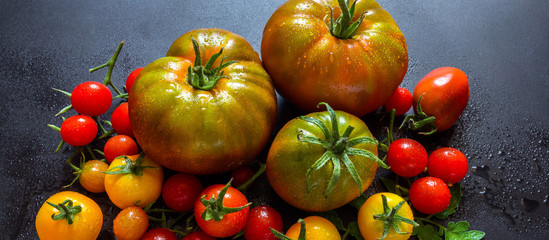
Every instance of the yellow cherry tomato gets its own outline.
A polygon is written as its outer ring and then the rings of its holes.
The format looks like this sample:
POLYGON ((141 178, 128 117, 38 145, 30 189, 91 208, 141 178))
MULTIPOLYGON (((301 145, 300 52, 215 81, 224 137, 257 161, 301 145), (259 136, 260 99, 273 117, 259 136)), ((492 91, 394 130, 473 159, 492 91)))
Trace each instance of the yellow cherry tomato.
POLYGON ((68 240, 77 238, 81 240, 96 240, 99 234, 103 223, 103 215, 99 206, 91 199, 79 193, 70 191, 64 191, 55 194, 46 200, 38 212, 35 220, 35 224, 38 235, 41 240, 68 240), (66 213, 64 209, 68 209, 70 212, 66 213), (56 220, 53 218, 60 218, 56 220))
MULTIPOLYGON (((407 202, 401 196, 388 192, 373 194, 367 200, 361 207, 358 214, 358 225, 361 233, 365 240, 376 240, 382 238, 384 230, 384 221, 380 219, 375 219, 373 216, 386 213, 382 196, 385 196, 387 200, 387 205, 389 209, 392 209, 401 202, 404 202, 395 214, 399 216, 414 221, 413 213, 407 202)), ((387 235, 383 240, 402 240, 409 239, 413 229, 413 225, 405 222, 399 221, 398 224, 398 229, 404 234, 400 234, 396 232, 393 226, 389 226, 387 235)))
POLYGON ((79 178, 79 182, 83 188, 90 192, 96 193, 100 193, 105 192, 105 185, 104 183, 105 175, 104 171, 107 171, 108 167, 107 163, 97 160, 90 160, 83 165, 81 174, 79 178))
POLYGON ((151 160, 143 154, 139 155, 119 157, 113 160, 108 169, 105 179, 105 186, 106 192, 111 201, 117 206, 122 209, 132 206, 138 206, 142 208, 157 200, 161 193, 164 176, 162 167, 157 163, 151 160))
MULTIPOLYGON (((340 234, 335 226, 328 220, 322 217, 316 216, 310 216, 303 219, 305 223, 306 230, 305 232, 306 240, 341 240, 340 234)), ((298 239, 301 229, 301 224, 298 222, 291 226, 287 231, 286 236, 292 239, 298 239)))

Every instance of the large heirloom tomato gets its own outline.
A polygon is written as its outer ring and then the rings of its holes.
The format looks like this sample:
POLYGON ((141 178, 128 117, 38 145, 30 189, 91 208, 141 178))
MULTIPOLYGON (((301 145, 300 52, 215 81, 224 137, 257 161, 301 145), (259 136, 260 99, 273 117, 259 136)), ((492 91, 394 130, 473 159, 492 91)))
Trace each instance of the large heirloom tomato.
POLYGON ((167 168, 191 174, 213 174, 228 171, 243 165, 256 157, 268 142, 276 120, 277 107, 276 96, 270 77, 263 68, 258 55, 247 41, 239 35, 220 29, 197 29, 183 35, 174 42, 168 51, 167 56, 151 63, 143 69, 130 90, 129 105, 130 120, 136 140, 147 156, 167 168))
POLYGON ((289 121, 279 132, 273 142, 268 154, 266 165, 266 170, 268 179, 273 188, 282 199, 297 208, 314 212, 327 211, 339 207, 349 202, 357 197, 368 188, 375 176, 378 164, 387 167, 377 156, 377 143, 365 123, 357 117, 341 111, 334 111, 327 105, 328 111, 312 113, 289 121))
POLYGON ((392 17, 375 0, 357 0, 349 6, 346 0, 289 0, 277 9, 266 24, 263 34, 261 49, 262 58, 265 68, 272 78, 278 92, 288 101, 309 112, 315 111, 318 102, 327 102, 333 107, 358 116, 362 116, 375 110, 381 106, 390 98, 404 78, 408 65, 408 58, 406 40, 392 17))

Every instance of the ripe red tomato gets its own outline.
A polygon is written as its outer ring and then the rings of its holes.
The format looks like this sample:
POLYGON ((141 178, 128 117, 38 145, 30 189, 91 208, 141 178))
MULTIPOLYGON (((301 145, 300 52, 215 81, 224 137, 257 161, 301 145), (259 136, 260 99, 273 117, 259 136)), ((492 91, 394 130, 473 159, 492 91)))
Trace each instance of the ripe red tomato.
POLYGON ((384 106, 387 111, 392 111, 390 110, 395 109, 395 116, 399 116, 404 114, 410 110, 412 106, 412 95, 409 90, 406 89, 401 87, 398 87, 397 89, 389 99, 384 105, 384 106))
POLYGON ((112 96, 111 91, 103 84, 98 82, 90 81, 79 84, 72 92, 71 95, 71 103, 73 108, 79 113, 84 115, 93 116, 98 116, 103 114, 110 108, 112 101, 112 96))
POLYGON ((178 212, 184 212, 192 210, 195 202, 199 196, 203 189, 202 183, 200 181, 196 176, 188 174, 182 173, 178 173, 168 178, 164 183, 162 190, 162 197, 166 205, 171 209, 178 212))
POLYGON ((396 174, 400 176, 407 177, 411 177, 416 176, 425 170, 427 166, 428 162, 428 156, 427 152, 423 146, 418 142, 412 139, 398 139, 392 143, 389 147, 387 155, 387 163, 392 171, 396 174))
POLYGON ((231 176, 233 180, 232 184, 234 187, 238 187, 245 183, 255 175, 254 171, 251 167, 247 166, 243 166, 241 167, 236 169, 232 171, 231 172, 231 176))
POLYGON ((105 144, 104 149, 104 153, 106 160, 111 164, 115 158, 124 155, 130 156, 138 154, 139 150, 137 144, 131 137, 124 135, 115 135, 108 140, 105 144))
POLYGON ((83 115, 76 115, 70 117, 63 121, 60 129, 60 133, 63 140, 67 143, 73 146, 82 146, 86 145, 90 143, 94 140, 97 135, 98 128, 96 122, 91 118, 87 116, 83 115))
POLYGON ((217 239, 213 237, 208 235, 205 232, 201 231, 195 231, 184 237, 182 240, 215 240, 217 239))
POLYGON ((129 94, 134 82, 139 74, 144 68, 143 66, 132 71, 128 76, 126 80, 126 90, 129 94))
POLYGON ((451 194, 449 189, 447 185, 440 178, 432 177, 423 177, 413 182, 410 188, 409 193, 410 200, 413 207, 419 211, 425 214, 435 214, 440 212, 444 210, 449 206, 451 198, 451 194))
MULTIPOLYGON (((221 191, 228 185, 216 184, 204 189, 200 195, 201 197, 196 200, 194 208, 194 213, 197 224, 204 232, 211 236, 222 238, 231 236, 241 231, 245 226, 248 218, 249 210, 249 205, 239 211, 224 215, 221 220, 212 219, 206 220, 201 216, 207 208, 202 201, 202 197, 207 200, 220 197, 221 191)), ((248 200, 240 191, 235 188, 229 186, 222 198, 222 206, 209 207, 209 209, 216 211, 222 207, 231 208, 236 208, 244 206, 248 204, 248 200)))
POLYGON ((283 230, 283 220, 281 214, 273 208, 268 206, 259 206, 252 209, 249 215, 248 220, 244 229, 244 235, 246 240, 277 240, 278 238, 271 232, 270 228, 271 228, 280 232, 283 230))
POLYGON ((141 238, 140 240, 177 240, 177 238, 176 234, 172 231, 166 228, 158 227, 160 228, 155 228, 147 231, 141 238))
POLYGON ((444 182, 452 184, 456 183, 462 180, 466 175, 468 171, 468 164, 466 156, 462 152, 457 149, 448 147, 443 147, 445 148, 440 148, 432 152, 429 157, 429 162, 427 167, 429 176, 437 177, 443 180, 444 182))
POLYGON ((129 118, 128 105, 128 103, 123 103, 117 107, 113 112, 111 116, 111 121, 112 127, 115 131, 116 133, 129 136, 133 138, 134 136, 133 132, 129 118))

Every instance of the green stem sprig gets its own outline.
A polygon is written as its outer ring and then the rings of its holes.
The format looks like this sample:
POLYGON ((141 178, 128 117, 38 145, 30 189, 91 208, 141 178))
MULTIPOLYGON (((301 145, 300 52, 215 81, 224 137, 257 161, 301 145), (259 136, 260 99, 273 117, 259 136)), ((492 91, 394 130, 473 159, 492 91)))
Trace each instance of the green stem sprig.
POLYGON ((360 26, 365 16, 366 12, 363 12, 358 20, 354 22, 351 22, 355 12, 356 0, 349 8, 349 0, 338 0, 339 5, 341 9, 341 15, 334 21, 333 10, 330 6, 330 21, 329 28, 333 36, 334 36, 340 39, 349 39, 353 37, 360 26))
MULTIPOLYGON (((298 223, 300 223, 300 233, 297 240, 305 240, 306 238, 306 230, 305 221, 302 219, 298 219, 298 223)), ((281 240, 292 240, 292 239, 272 228, 270 228, 270 229, 274 236, 281 240)))
POLYGON ((103 173, 112 175, 119 174, 133 174, 137 176, 142 176, 143 174, 143 170, 149 168, 154 168, 152 169, 156 168, 152 166, 142 166, 143 158, 144 160, 145 154, 141 153, 135 161, 133 161, 129 158, 127 156, 123 156, 125 159, 126 164, 114 167, 108 171, 106 171, 103 173))
POLYGON ((224 61, 227 57, 222 58, 219 66, 215 68, 213 66, 215 62, 222 54, 223 48, 218 52, 212 55, 204 66, 202 64, 202 60, 199 46, 197 41, 192 37, 191 38, 192 43, 195 54, 195 61, 194 66, 189 66, 188 71, 188 82, 195 88, 201 90, 207 91, 213 89, 219 81, 220 79, 229 77, 223 75, 224 72, 221 70, 232 64, 238 62, 234 60, 224 63, 224 61))
POLYGON ((381 195, 383 204, 384 213, 380 214, 377 214, 373 216, 375 220, 379 220, 384 222, 384 227, 382 236, 380 240, 386 238, 389 232, 390 228, 393 228, 396 233, 403 235, 408 234, 408 232, 402 232, 399 228, 398 223, 403 222, 414 226, 418 226, 420 225, 410 219, 401 216, 397 214, 398 210, 401 208, 405 201, 400 202, 391 209, 388 205, 387 198, 385 195, 381 195))
POLYGON ((420 131, 419 134, 426 135, 431 135, 437 132, 438 128, 435 123, 436 117, 432 116, 428 116, 421 108, 421 101, 423 94, 419 97, 416 109, 417 109, 417 113, 412 115, 407 115, 404 119, 399 128, 403 128, 407 123, 410 130, 415 131, 420 131))
POLYGON ((60 212, 57 214, 52 214, 52 219, 57 221, 58 220, 66 219, 69 225, 73 223, 74 219, 74 215, 81 212, 83 207, 79 206, 73 206, 73 201, 69 199, 68 199, 63 202, 58 204, 54 204, 49 202, 46 203, 53 207, 57 209, 60 212))
POLYGON ((107 67, 108 67, 107 73, 104 80, 103 84, 107 86, 111 86, 116 92, 119 95, 123 94, 116 87, 112 82, 111 78, 112 72, 118 56, 124 44, 124 41, 121 41, 112 57, 105 63, 89 70, 90 74, 102 68, 107 67))
POLYGON ((206 195, 203 195, 200 200, 205 207, 206 208, 202 214, 201 217, 206 221, 212 220, 217 221, 221 221, 225 215, 243 210, 245 208, 251 205, 251 202, 239 207, 235 207, 231 208, 223 206, 224 197, 227 191, 231 184, 232 178, 221 190, 217 196, 213 195, 208 199, 206 199, 206 195))

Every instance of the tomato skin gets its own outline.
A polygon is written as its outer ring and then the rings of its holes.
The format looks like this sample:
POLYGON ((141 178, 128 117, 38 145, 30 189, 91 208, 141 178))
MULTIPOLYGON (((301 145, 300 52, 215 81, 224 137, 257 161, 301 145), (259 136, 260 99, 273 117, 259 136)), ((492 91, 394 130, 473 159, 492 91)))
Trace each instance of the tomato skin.
MULTIPOLYGON (((206 208, 201 202, 199 197, 195 202, 194 209, 194 213, 197 224, 207 234, 214 237, 222 238, 231 236, 241 231, 245 226, 248 218, 249 210, 249 206, 237 212, 231 213, 223 216, 222 220, 216 221, 213 219, 207 221, 202 218, 201 215, 206 208)), ((223 206, 231 208, 232 207, 240 207, 246 205, 248 202, 247 198, 237 189, 229 186, 229 187, 223 198, 223 206)), ((216 198, 225 185, 219 184, 214 184, 203 190, 200 196, 206 195, 206 200, 210 199, 214 194, 216 198)))
POLYGON ((316 111, 318 102, 326 102, 336 109, 340 109, 360 117, 376 110, 385 103, 401 83, 407 70, 408 60, 406 41, 402 33, 390 15, 376 1, 357 1, 353 22, 357 20, 363 12, 368 11, 356 34, 350 39, 340 39, 332 35, 328 27, 330 20, 330 6, 334 11, 334 20, 340 15, 341 9, 337 1, 290 0, 280 6, 269 19, 264 29, 261 45, 261 55, 265 68, 273 80, 277 91, 287 100, 306 112, 316 111))
POLYGON ((100 193, 105 192, 105 186, 104 182, 105 178, 105 174, 104 171, 107 171, 108 167, 107 163, 97 160, 91 160, 84 163, 82 168, 82 172, 79 178, 79 182, 83 188, 90 192, 96 193, 100 193))
POLYGON ((244 235, 246 240, 277 240, 278 238, 271 232, 270 228, 274 229, 281 232, 283 228, 283 220, 281 214, 273 208, 268 206, 259 206, 254 208, 250 211, 248 219, 246 225, 244 229, 244 235))
POLYGON ((208 235, 205 232, 201 231, 195 231, 184 237, 182 240, 215 240, 217 239, 213 237, 208 235))
MULTIPOLYGON (((122 209, 132 206, 137 205, 140 207, 144 207, 157 200, 161 193, 162 185, 164 178, 163 170, 161 166, 147 157, 146 156, 143 160, 142 166, 150 166, 155 168, 147 168, 143 170, 143 175, 139 176, 132 174, 117 174, 113 175, 107 174, 105 177, 105 186, 106 192, 110 200, 117 206, 122 209)), ((124 166, 126 163, 126 159, 121 157, 122 158, 116 158, 109 166, 109 171, 118 166, 124 166)), ((127 156, 131 161, 135 161, 140 155, 127 156)))
POLYGON ((462 152, 457 149, 448 147, 443 147, 445 148, 440 148, 432 152, 429 156, 429 162, 427 167, 429 176, 437 177, 443 180, 444 182, 452 184, 456 183, 462 180, 466 175, 468 171, 468 164, 466 156, 462 152))
POLYGON ((90 143, 94 140, 97 135, 98 128, 96 122, 91 118, 87 116, 83 115, 76 115, 68 118, 64 120, 61 126, 60 131, 61 136, 64 141, 69 144, 73 146, 82 146, 86 145, 90 143))
POLYGON ((231 176, 233 180, 232 184, 234 187, 238 187, 245 183, 255 175, 254 171, 251 167, 247 166, 243 166, 236 169, 231 172, 231 176))
POLYGON ((194 206, 195 201, 199 196, 203 189, 202 183, 200 181, 196 176, 188 174, 183 173, 179 173, 172 176, 165 181, 162 190, 162 197, 166 205, 171 209, 178 212, 184 212, 192 210, 194 206))
POLYGON ((99 206, 91 199, 79 193, 70 191, 62 191, 53 195, 46 200, 38 212, 36 216, 35 224, 38 236, 41 240, 67 240, 74 239, 74 236, 78 236, 78 239, 87 240, 96 240, 99 234, 103 223, 103 215, 99 206), (74 222, 69 225, 65 219, 57 220, 53 220, 51 216, 53 214, 58 214, 59 211, 45 202, 48 202, 58 204, 63 202, 68 199, 73 201, 73 206, 81 206, 82 208, 81 212, 74 215, 74 222))
POLYGON ((112 127, 115 131, 117 133, 120 135, 125 135, 129 136, 133 138, 134 136, 129 117, 128 103, 123 103, 117 107, 113 112, 111 116, 111 121, 112 127))
POLYGON ((413 100, 412 99, 412 95, 409 90, 406 89, 401 87, 398 87, 397 89, 389 99, 384 105, 385 109, 390 112, 393 109, 395 109, 395 116, 398 116, 403 115, 411 109, 413 100))
POLYGON ((128 76, 126 80, 126 91, 129 93, 137 77, 144 68, 143 66, 132 71, 128 76))
POLYGON ((170 230, 166 228, 155 228, 148 231, 142 236, 140 240, 178 240, 176 234, 170 230))
POLYGON ((411 177, 416 176, 425 170, 427 166, 428 162, 428 154, 424 147, 418 142, 412 139, 407 139, 403 138, 395 141, 390 145, 387 155, 387 163, 391 168, 394 173, 400 176, 407 177, 411 177))
POLYGON ((97 82, 92 81, 88 81, 80 84, 72 91, 71 96, 71 104, 74 109, 79 113, 84 115, 93 116, 98 116, 103 114, 110 108, 112 101, 112 94, 108 88, 104 84, 97 82))
MULTIPOLYGON (((341 237, 336 227, 328 220, 322 217, 316 216, 310 216, 303 219, 305 221, 306 231, 306 240, 340 240, 341 237)), ((292 239, 298 239, 301 229, 300 230, 301 225, 299 222, 292 225, 287 231, 286 236, 292 239)))
POLYGON ((122 209, 113 221, 113 230, 114 234, 118 240, 138 240, 144 235, 147 230, 149 225, 149 221, 147 213, 141 208, 136 206, 132 206, 122 209))
POLYGON ((245 164, 256 158, 268 142, 275 124, 277 111, 276 95, 270 77, 264 69, 258 55, 244 38, 228 31, 219 29, 197 29, 183 35, 174 42, 168 51, 167 56, 151 63, 142 70, 132 87, 129 99, 129 114, 136 141, 149 157, 167 168, 191 174, 213 174, 229 171, 245 164), (213 66, 218 66, 222 57, 228 57, 225 62, 233 60, 239 61, 223 69, 223 74, 229 78, 221 78, 212 90, 197 90, 188 82, 188 67, 193 66, 195 58, 191 41, 191 35, 198 41, 202 54, 201 61, 204 65, 211 55, 223 48, 223 53, 213 66))
POLYGON ((135 155, 139 153, 139 150, 137 144, 131 137, 124 135, 116 135, 108 139, 104 147, 104 154, 106 159, 110 164, 117 157, 124 155, 135 155))
MULTIPOLYGON (((266 166, 266 173, 271 186, 281 198, 294 207, 307 211, 318 212, 326 211, 340 207, 356 198, 370 186, 376 174, 378 164, 361 156, 348 156, 362 179, 362 190, 353 179, 348 170, 343 168, 338 181, 334 189, 334 193, 324 197, 324 192, 332 175, 333 165, 330 161, 322 168, 312 173, 310 178, 311 188, 309 192, 305 179, 308 170, 327 150, 319 145, 302 142, 298 140, 297 135, 302 131, 309 135, 324 139, 324 133, 315 125, 297 118, 290 121, 279 131, 272 144, 267 157, 266 166)), ((360 118, 341 111, 335 111, 340 131, 343 132, 347 126, 355 127, 348 139, 359 137, 373 137, 367 126, 360 118)), ((327 126, 331 126, 331 120, 327 110, 306 115, 318 119, 327 126)), ((377 156, 378 152, 376 144, 360 144, 353 147, 370 151, 377 156)))
MULTIPOLYGON (((380 220, 375 220, 373 216, 379 214, 383 214, 384 212, 382 197, 383 194, 387 199, 388 207, 392 208, 404 200, 403 198, 395 194, 387 192, 375 194, 369 197, 359 210, 358 217, 358 225, 361 233, 365 240, 375 240, 382 237, 384 228, 384 222, 380 220)), ((389 228, 389 232, 385 240, 406 240, 411 236, 413 229, 413 225, 401 222, 398 223, 400 231, 409 233, 403 235, 399 234, 391 227, 389 228)), ((396 214, 402 217, 407 218, 413 221, 414 219, 413 213, 408 203, 404 203, 396 214)))
POLYGON ((435 214, 441 212, 449 206, 451 198, 451 194, 449 189, 447 185, 441 179, 434 177, 423 177, 413 182, 410 188, 409 193, 410 201, 413 207, 419 211, 425 214, 435 214))
POLYGON ((417 106, 420 96, 424 95, 421 99, 421 107, 423 112, 429 116, 436 116, 435 124, 438 128, 438 131, 444 131, 453 126, 467 105, 469 98, 469 85, 467 76, 462 70, 452 67, 442 67, 433 70, 420 80, 415 87, 413 93, 413 101, 414 111, 418 113, 417 106))

